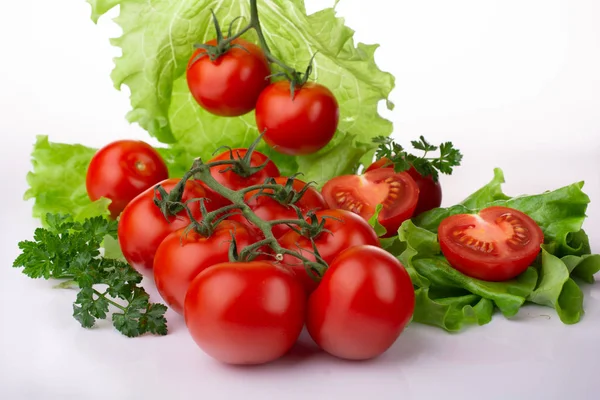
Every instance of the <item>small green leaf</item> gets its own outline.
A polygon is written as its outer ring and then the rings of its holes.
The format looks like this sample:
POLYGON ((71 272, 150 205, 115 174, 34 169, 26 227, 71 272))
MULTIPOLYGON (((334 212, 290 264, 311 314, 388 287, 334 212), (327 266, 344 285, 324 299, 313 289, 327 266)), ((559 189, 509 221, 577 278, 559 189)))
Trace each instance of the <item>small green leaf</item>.
POLYGON ((375 213, 368 221, 372 228, 373 227, 378 237, 380 237, 384 236, 387 232, 386 228, 382 225, 380 223, 378 219, 380 213, 383 207, 380 203, 376 207, 375 213))
POLYGON ((436 146, 432 145, 428 142, 427 142, 423 136, 420 136, 419 140, 417 141, 411 141, 412 146, 416 149, 419 150, 425 151, 426 152, 435 151, 439 148, 436 146))
POLYGON ((77 296, 77 298, 73 305, 74 314, 73 315, 81 324, 84 328, 90 328, 94 326, 96 319, 105 319, 109 309, 109 305, 105 298, 98 296, 95 299, 94 290, 90 287, 81 289, 77 296))
POLYGON ((140 323, 142 326, 144 331, 155 334, 160 335, 167 335, 167 329, 166 320, 164 316, 168 308, 162 304, 151 303, 147 307, 146 311, 140 319, 140 323))

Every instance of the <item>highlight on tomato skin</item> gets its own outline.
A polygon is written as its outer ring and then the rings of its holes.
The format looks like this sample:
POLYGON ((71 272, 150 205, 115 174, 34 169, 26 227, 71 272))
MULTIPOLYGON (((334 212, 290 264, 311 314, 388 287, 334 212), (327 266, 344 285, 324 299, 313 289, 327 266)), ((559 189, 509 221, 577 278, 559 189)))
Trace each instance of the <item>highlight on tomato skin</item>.
POLYGON ((179 314, 183 314, 185 295, 191 282, 199 273, 213 265, 229 261, 229 251, 232 239, 235 238, 237 246, 241 249, 257 241, 257 237, 242 224, 228 220, 224 220, 217 225, 208 237, 192 229, 183 228, 171 233, 161 242, 156 251, 153 266, 153 274, 157 290, 167 305, 179 314))
MULTIPOLYGON (((225 117, 234 117, 246 114, 254 109, 259 95, 269 83, 267 77, 271 74, 268 62, 260 47, 239 37, 231 43, 241 47, 233 47, 215 60, 211 60, 203 48, 196 50, 190 59, 186 74, 188 87, 193 97, 202 108, 215 115, 225 117)), ((212 40, 206 43, 213 46, 217 44, 216 40, 212 40)))
MULTIPOLYGON (((186 211, 182 210, 175 216, 165 218, 160 209, 154 203, 155 190, 153 186, 136 197, 126 206, 120 217, 118 227, 118 241, 124 256, 128 263, 140 273, 153 278, 152 271, 156 250, 166 236, 173 231, 187 227, 191 222, 186 211)), ((205 197, 205 192, 202 186, 195 181, 187 180, 181 201, 185 202, 194 199, 205 197)), ((180 182, 180 178, 171 178, 159 183, 168 193, 180 182)), ((190 202, 189 207, 195 220, 201 220, 202 216, 199 202, 190 202)))
MULTIPOLYGON (((253 151, 250 160, 250 167, 258 167, 266 163, 265 167, 251 175, 246 177, 239 175, 234 171, 228 169, 228 165, 215 166, 211 168, 211 174, 216 181, 222 185, 232 190, 239 190, 251 186, 264 183, 267 178, 280 176, 280 172, 276 165, 264 154, 257 151, 253 151)), ((208 163, 231 160, 232 155, 236 158, 242 158, 248 153, 248 149, 244 148, 234 148, 223 152, 209 160, 208 163)))
POLYGON ((109 207, 112 218, 116 219, 131 200, 141 193, 155 184, 168 178, 168 169, 160 154, 151 146, 143 141, 133 140, 119 140, 108 144, 97 151, 90 162, 86 174, 86 189, 90 200, 95 201, 103 197, 111 200, 109 207))
MULTIPOLYGON (((313 243, 316 247, 321 258, 329 265, 340 253, 349 248, 362 245, 380 246, 380 242, 374 229, 364 219, 352 212, 340 209, 326 209, 315 212, 318 222, 325 221, 324 227, 325 231, 312 239, 292 230, 288 232, 279 239, 279 243, 283 248, 294 251, 315 262, 313 243)), ((301 282, 307 293, 313 292, 319 284, 314 278, 309 275, 303 263, 295 256, 286 254, 281 263, 291 269, 297 279, 301 282)))
MULTIPOLYGON (((261 190, 257 190, 246 193, 244 200, 258 217, 265 221, 282 220, 295 220, 299 218, 295 208, 289 205, 285 205, 273 198, 266 195, 257 195, 261 190)), ((303 194, 293 205, 297 208, 304 214, 310 211, 317 211, 327 208, 325 201, 320 193, 315 187, 311 186, 307 187, 307 183, 298 179, 293 179, 292 186, 294 192, 300 193, 304 190, 303 194)), ((272 231, 275 237, 279 238, 292 229, 289 225, 281 224, 272 227, 272 231)), ((288 183, 289 178, 285 177, 273 177, 274 183, 284 186, 288 183)), ((268 189, 263 189, 261 193, 272 194, 274 190, 268 189)), ((244 216, 237 216, 233 218, 237 220, 245 220, 244 216)), ((246 220, 245 224, 249 224, 246 220)))
POLYGON ((405 172, 396 173, 392 168, 380 168, 367 172, 362 175, 347 175, 335 177, 330 180, 323 186, 322 193, 328 205, 332 208, 344 209, 356 213, 368 221, 375 213, 377 205, 381 204, 383 208, 378 216, 379 223, 386 229, 386 234, 382 237, 390 237, 395 236, 402 222, 412 217, 417 206, 419 195, 419 188, 409 174, 405 172))
POLYGON ((494 206, 483 209, 477 214, 458 214, 444 219, 439 226, 438 231, 440 247, 442 252, 452 267, 471 277, 487 281, 505 281, 515 278, 525 271, 535 260, 540 252, 544 239, 543 231, 532 218, 517 210, 500 206, 494 206))
POLYGON ((352 247, 342 252, 333 260, 316 290, 309 296, 306 328, 318 346, 331 355, 347 360, 367 360, 381 355, 393 345, 409 322, 415 307, 415 298, 414 289, 409 274, 396 257, 378 247, 365 245, 352 247))
POLYGON ((225 263, 215 265, 203 271, 192 281, 186 294, 184 306, 184 319, 190 333, 196 343, 206 354, 223 363, 241 365, 252 365, 268 363, 285 355, 295 344, 304 326, 306 313, 307 296, 301 285, 287 269, 265 261, 225 263))
POLYGON ((335 135, 339 121, 339 107, 336 97, 327 87, 315 82, 308 82, 295 88, 294 94, 292 97, 290 81, 285 80, 270 84, 259 96, 256 106, 256 124, 259 132, 264 132, 264 141, 277 152, 288 155, 306 155, 314 153, 326 146, 335 135))

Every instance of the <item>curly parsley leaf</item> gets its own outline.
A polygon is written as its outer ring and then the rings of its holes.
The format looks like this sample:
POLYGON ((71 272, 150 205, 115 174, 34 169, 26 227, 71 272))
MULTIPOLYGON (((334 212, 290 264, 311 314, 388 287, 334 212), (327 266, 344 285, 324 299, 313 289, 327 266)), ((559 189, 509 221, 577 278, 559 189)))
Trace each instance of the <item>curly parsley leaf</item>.
POLYGON ((47 214, 45 219, 47 228, 36 228, 33 241, 22 241, 18 245, 22 252, 14 261, 13 267, 23 268, 22 272, 31 278, 58 279, 69 279, 58 287, 80 289, 73 305, 73 316, 84 328, 92 328, 98 319, 106 319, 111 308, 118 310, 111 315, 114 327, 129 338, 148 333, 163 335, 167 334, 167 322, 165 318, 166 306, 149 302, 149 296, 140 285, 142 276, 128 264, 122 261, 101 256, 101 245, 107 237, 117 239, 117 222, 99 216, 86 219, 81 222, 75 222, 71 216, 58 214, 47 214), (99 291, 99 285, 103 287, 103 291, 99 291))
POLYGON ((412 167, 423 176, 431 176, 436 182, 439 178, 439 173, 447 174, 451 174, 454 167, 459 166, 463 157, 461 152, 453 146, 452 142, 445 142, 438 146, 432 145, 422 136, 417 140, 411 141, 413 148, 423 152, 422 156, 417 156, 408 152, 404 147, 394 141, 392 138, 379 136, 372 141, 380 146, 376 151, 376 157, 378 160, 385 159, 389 160, 389 164, 393 166, 396 172, 406 171, 412 167), (431 158, 430 153, 439 151, 439 156, 431 158))

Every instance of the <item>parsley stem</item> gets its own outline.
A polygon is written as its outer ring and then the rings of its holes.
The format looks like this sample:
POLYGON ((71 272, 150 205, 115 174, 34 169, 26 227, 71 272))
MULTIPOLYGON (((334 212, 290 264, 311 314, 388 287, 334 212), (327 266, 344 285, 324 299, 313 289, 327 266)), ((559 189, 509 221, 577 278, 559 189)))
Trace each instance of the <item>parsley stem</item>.
POLYGON ((123 306, 118 303, 117 303, 106 296, 106 292, 102 293, 95 289, 93 289, 94 293, 99 297, 103 298, 105 300, 110 304, 118 308, 123 311, 126 311, 126 307, 123 306))
POLYGON ((78 282, 77 281, 73 279, 69 279, 69 280, 64 281, 54 286, 54 288, 63 289, 79 288, 78 282))

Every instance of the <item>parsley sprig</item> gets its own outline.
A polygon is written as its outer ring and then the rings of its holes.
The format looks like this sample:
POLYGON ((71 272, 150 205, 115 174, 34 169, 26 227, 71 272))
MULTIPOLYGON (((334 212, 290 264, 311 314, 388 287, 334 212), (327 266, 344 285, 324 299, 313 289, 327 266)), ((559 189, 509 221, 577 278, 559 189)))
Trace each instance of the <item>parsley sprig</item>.
POLYGON ((454 147, 451 142, 447 142, 443 143, 438 146, 433 145, 426 141, 424 137, 420 136, 419 140, 411 141, 413 148, 424 152, 421 156, 416 156, 408 152, 399 144, 394 142, 392 138, 379 136, 372 140, 379 145, 376 154, 377 159, 387 158, 394 166, 395 172, 401 172, 407 170, 412 166, 418 172, 423 176, 431 176, 436 183, 439 178, 439 173, 447 174, 451 174, 454 167, 459 166, 463 157, 460 151, 454 147), (432 157, 428 154, 439 151, 439 155, 432 157))
POLYGON ((70 216, 55 214, 47 214, 46 218, 47 228, 35 229, 33 241, 22 241, 18 245, 22 252, 13 263, 13 267, 23 268, 22 272, 31 278, 58 279, 67 280, 58 287, 76 287, 80 289, 73 304, 73 316, 85 328, 92 328, 98 319, 106 319, 112 307, 116 311, 112 312, 112 321, 115 328, 127 337, 135 337, 147 333, 162 335, 167 334, 167 322, 164 316, 167 309, 163 304, 149 302, 149 296, 140 285, 142 276, 128 264, 120 260, 103 257, 100 251, 104 239, 108 236, 117 239, 117 222, 101 217, 90 218, 81 223, 73 221, 70 216))

